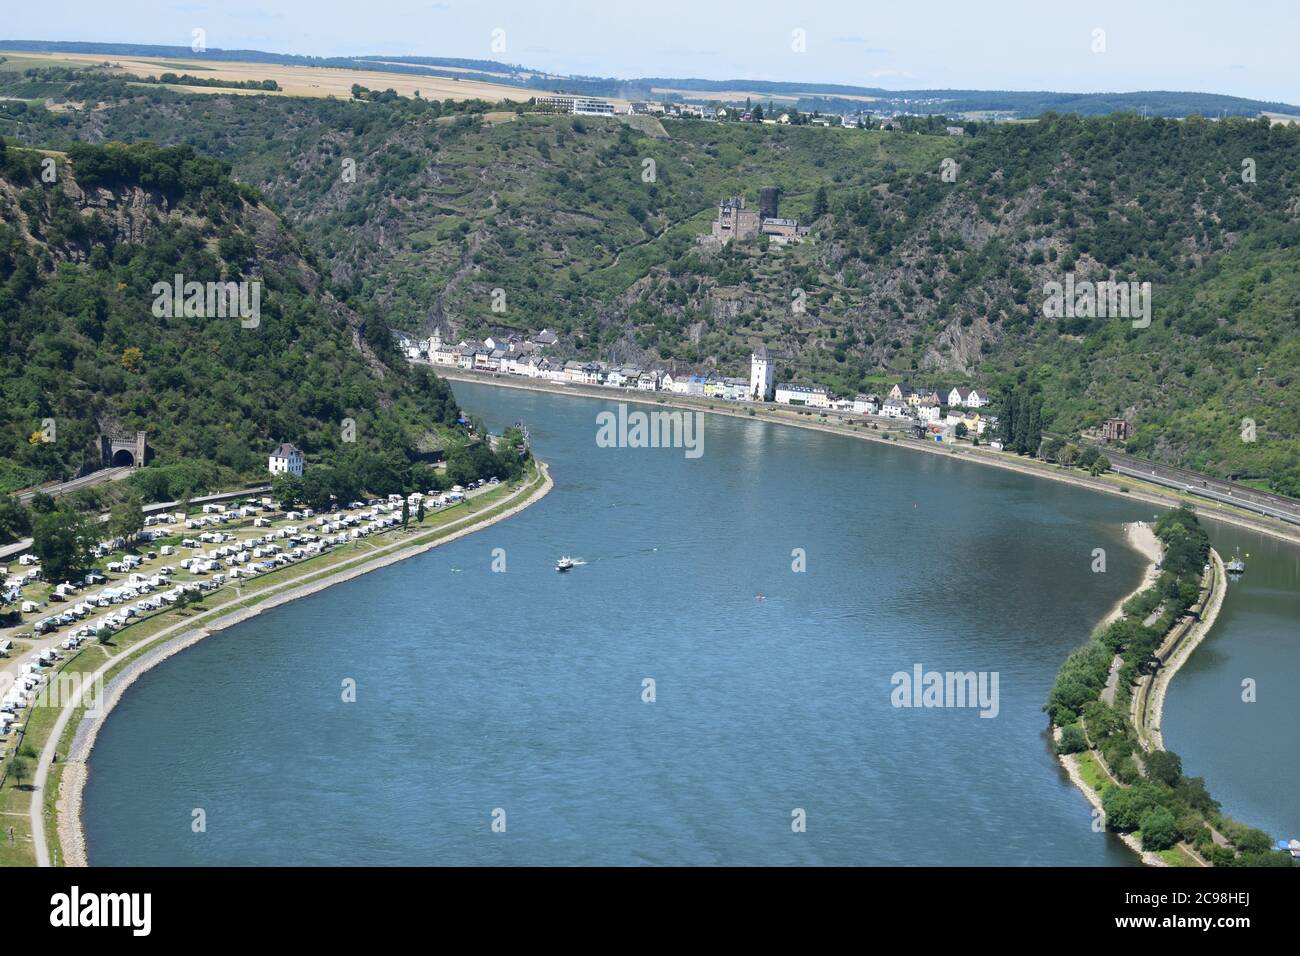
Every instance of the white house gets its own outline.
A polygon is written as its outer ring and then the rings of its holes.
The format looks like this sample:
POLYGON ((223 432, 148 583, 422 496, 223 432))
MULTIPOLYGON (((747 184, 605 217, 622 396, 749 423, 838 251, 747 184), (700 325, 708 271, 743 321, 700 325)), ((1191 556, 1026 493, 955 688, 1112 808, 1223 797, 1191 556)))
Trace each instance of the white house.
POLYGON ((460 349, 456 346, 450 346, 444 345, 434 349, 429 353, 432 364, 443 366, 450 366, 454 367, 458 365, 460 360, 460 349))
POLYGON ((760 344, 758 348, 751 354, 751 371, 748 397, 757 401, 772 401, 775 393, 774 380, 774 365, 765 346, 760 344))
POLYGON ((949 392, 947 404, 951 406, 957 406, 976 409, 986 406, 990 401, 973 388, 955 387, 949 392))
POLYGON ((879 415, 893 419, 911 418, 910 409, 907 403, 900 399, 891 397, 886 399, 882 404, 879 411, 879 415))
POLYGON ((869 395, 859 394, 853 399, 852 406, 852 411, 857 414, 869 415, 873 415, 879 410, 879 401, 875 396, 869 395))
POLYGON ((936 404, 927 404, 918 405, 916 408, 917 417, 924 423, 937 423, 940 419, 940 407, 936 404))
POLYGON ((576 360, 565 361, 564 370, 564 381, 579 384, 586 384, 586 373, 584 367, 584 363, 576 360))
POLYGON ((812 407, 829 408, 831 403, 829 391, 825 387, 819 386, 808 386, 789 383, 775 386, 775 402, 779 404, 800 405, 812 407))
POLYGON ((298 476, 303 475, 303 456, 300 450, 290 443, 282 443, 269 457, 269 471, 273 474, 288 474, 298 476))
POLYGON ((716 386, 714 394, 728 400, 738 401, 750 398, 753 382, 740 378, 733 378, 729 377, 723 379, 720 387, 716 386))

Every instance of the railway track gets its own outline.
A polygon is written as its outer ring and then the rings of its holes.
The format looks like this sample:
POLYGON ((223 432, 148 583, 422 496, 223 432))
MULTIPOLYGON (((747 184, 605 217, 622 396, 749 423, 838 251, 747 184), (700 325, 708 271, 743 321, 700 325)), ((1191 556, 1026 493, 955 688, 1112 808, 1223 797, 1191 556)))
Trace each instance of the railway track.
POLYGON ((1154 463, 1103 448, 1103 452, 1111 463, 1112 470, 1119 473, 1261 514, 1300 526, 1300 503, 1287 497, 1256 489, 1234 482, 1214 478, 1186 469, 1154 463))

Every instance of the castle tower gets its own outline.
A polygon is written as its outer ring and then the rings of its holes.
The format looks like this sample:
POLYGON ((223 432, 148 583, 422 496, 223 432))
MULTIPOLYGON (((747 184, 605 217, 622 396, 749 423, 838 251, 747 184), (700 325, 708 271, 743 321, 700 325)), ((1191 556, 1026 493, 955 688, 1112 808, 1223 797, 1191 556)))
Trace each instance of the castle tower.
POLYGON ((751 354, 751 369, 749 394, 752 399, 758 401, 772 401, 775 394, 773 362, 765 346, 760 344, 756 350, 751 354))

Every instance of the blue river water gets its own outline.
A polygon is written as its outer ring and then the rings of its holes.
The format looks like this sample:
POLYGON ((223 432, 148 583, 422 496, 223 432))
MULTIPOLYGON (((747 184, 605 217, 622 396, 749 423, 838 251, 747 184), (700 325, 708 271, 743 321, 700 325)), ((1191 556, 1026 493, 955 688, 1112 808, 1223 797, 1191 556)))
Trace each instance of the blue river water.
MULTIPOLYGON (((91 758, 84 817, 91 864, 614 864, 1133 865, 1137 860, 1112 836, 1092 831, 1091 809, 1052 757, 1041 707, 1059 664, 1141 574, 1141 559, 1123 545, 1121 522, 1151 517, 1151 507, 993 469, 805 430, 709 415, 703 451, 598 447, 596 415, 617 403, 456 383, 458 400, 495 430, 523 418, 557 485, 542 502, 486 530, 216 634, 140 677, 107 721, 91 758), (969 707, 894 707, 892 674, 923 670, 997 673, 997 716, 969 707), (584 562, 564 576, 552 568, 561 553, 584 562), (1107 573, 1092 573, 1093 548, 1107 550, 1107 573), (342 701, 344 680, 356 680, 356 702, 342 701)), ((1199 656, 1176 683, 1165 725, 1172 746, 1182 745, 1185 699, 1205 664, 1199 656)), ((1208 745, 1222 765, 1187 745, 1189 773, 1236 773, 1223 742, 1208 745)), ((1268 811, 1268 800, 1227 795, 1224 805, 1268 811)), ((1261 676, 1261 699, 1286 693, 1261 676)))

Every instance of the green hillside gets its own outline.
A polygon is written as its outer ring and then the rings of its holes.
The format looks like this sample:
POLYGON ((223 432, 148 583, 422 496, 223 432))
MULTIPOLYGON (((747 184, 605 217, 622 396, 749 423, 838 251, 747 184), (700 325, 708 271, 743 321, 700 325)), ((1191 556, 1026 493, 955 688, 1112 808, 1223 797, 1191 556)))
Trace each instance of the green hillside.
POLYGON ((255 186, 296 228, 327 268, 331 292, 351 308, 415 333, 441 326, 458 338, 499 330, 559 330, 561 355, 743 373, 750 348, 761 340, 778 354, 778 376, 821 382, 844 394, 904 379, 935 385, 977 384, 1000 398, 1017 384, 1042 395, 1046 429, 1068 434, 1121 414, 1137 427, 1130 450, 1216 473, 1260 480, 1290 494, 1300 492, 1297 366, 1300 127, 1241 120, 1044 117, 1037 123, 971 126, 968 136, 680 121, 634 128, 623 120, 502 112, 485 103, 359 102, 145 92, 93 74, 48 70, 0 83, 56 85, 81 110, 57 111, 15 103, 0 108, 0 131, 27 143, 54 146, 115 140, 184 143, 230 163, 238 180, 255 186), (761 186, 782 188, 781 214, 812 224, 811 242, 781 248, 758 240, 723 247, 699 243, 719 199, 739 193, 755 206, 761 186), (1148 329, 1117 319, 1044 317, 1044 286, 1066 277, 1151 283, 1153 311, 1148 329), (1257 441, 1242 441, 1242 419, 1255 421, 1257 441), (958 165, 954 183, 940 177, 945 158, 958 165), (1243 160, 1253 161, 1254 182, 1243 182, 1243 160), (492 311, 496 289, 505 295, 505 312, 492 311), (806 309, 791 309, 799 289, 806 309))
MULTIPOLYGON (((146 429, 154 457, 131 486, 147 500, 199 493, 248 478, 265 479, 268 453, 281 441, 297 443, 320 476, 346 476, 339 489, 384 493, 445 480, 427 463, 438 454, 470 455, 458 408, 447 382, 403 362, 381 317, 359 315, 323 290, 313 255, 250 188, 231 181, 226 166, 183 147, 74 147, 69 155, 46 156, 0 143, 0 326, 3 401, 0 405, 0 476, 7 490, 51 478, 67 478, 99 465, 99 434, 146 429), (159 314, 157 283, 171 284, 178 272, 189 282, 260 282, 260 312, 219 315, 159 314), (54 160, 55 182, 42 179, 42 159, 54 160)), ((496 465, 474 452, 474 461, 490 472, 496 465)))

